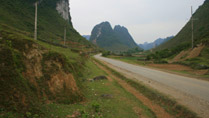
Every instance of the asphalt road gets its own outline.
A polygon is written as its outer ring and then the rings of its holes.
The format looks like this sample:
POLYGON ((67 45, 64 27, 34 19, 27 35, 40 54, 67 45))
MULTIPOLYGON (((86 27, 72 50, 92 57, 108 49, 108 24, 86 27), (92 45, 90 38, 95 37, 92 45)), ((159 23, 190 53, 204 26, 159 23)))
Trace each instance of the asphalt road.
MULTIPOLYGON (((179 91, 179 92, 187 94, 187 96, 192 96, 196 97, 195 99, 191 101, 193 103, 184 103, 188 106, 194 107, 194 108, 191 108, 194 110, 199 113, 203 114, 202 117, 204 117, 209 114, 203 112, 209 112, 209 87, 209 82, 207 81, 187 77, 169 73, 153 69, 135 65, 126 63, 121 61, 107 58, 103 57, 100 55, 95 55, 95 58, 106 62, 114 66, 127 71, 128 72, 133 73, 129 75, 136 75, 135 77, 136 79, 145 78, 149 80, 153 81, 162 85, 164 85, 169 89, 171 89, 179 91), (200 107, 201 108, 196 109, 195 107, 200 107), (196 106, 194 102, 198 103, 197 104, 196 106), (199 99, 197 102, 197 98, 199 99)), ((177 95, 173 94, 166 93, 167 94, 174 97, 175 98, 181 99, 185 99, 185 97, 177 97, 175 96, 177 95)), ((164 92, 165 93, 165 91, 161 88, 157 90, 164 92)), ((186 100, 181 100, 184 101, 188 101, 186 100)), ((154 87, 157 88, 159 87, 154 87)))

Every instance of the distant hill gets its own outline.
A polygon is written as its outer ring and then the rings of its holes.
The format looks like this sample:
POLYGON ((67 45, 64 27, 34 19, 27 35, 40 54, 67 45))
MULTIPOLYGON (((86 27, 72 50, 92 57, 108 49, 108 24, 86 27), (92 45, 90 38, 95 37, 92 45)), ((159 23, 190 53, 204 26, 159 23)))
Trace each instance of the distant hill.
POLYGON ((126 50, 138 47, 131 35, 129 33, 127 29, 127 28, 124 27, 119 25, 115 26, 114 29, 112 28, 110 23, 108 22, 102 22, 94 27, 91 34, 90 41, 95 44, 102 48, 103 48, 110 51, 128 51, 126 50))
POLYGON ((158 46, 168 41, 174 37, 175 36, 169 36, 171 37, 164 38, 160 38, 156 40, 155 41, 150 43, 146 42, 143 44, 139 44, 139 47, 145 50, 149 50, 158 46))
POLYGON ((86 40, 90 40, 90 35, 82 35, 86 40))
MULTIPOLYGON (((194 42, 195 46, 196 46, 201 43, 208 43, 209 41, 209 0, 206 0, 203 5, 199 7, 195 13, 193 14, 193 18, 197 20, 194 21, 194 42)), ((160 50, 168 48, 172 48, 177 46, 180 45, 189 45, 191 48, 191 34, 192 30, 191 25, 191 21, 189 21, 181 30, 174 38, 167 42, 156 48, 156 50, 160 50)))

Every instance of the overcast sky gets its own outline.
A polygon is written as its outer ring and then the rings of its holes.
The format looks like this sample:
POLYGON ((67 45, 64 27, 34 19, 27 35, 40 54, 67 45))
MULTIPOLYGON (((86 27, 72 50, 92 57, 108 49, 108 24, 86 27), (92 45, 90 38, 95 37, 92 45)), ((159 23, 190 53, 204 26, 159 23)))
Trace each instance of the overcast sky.
POLYGON ((118 24, 127 27, 130 33, 134 39, 137 43, 151 42, 159 38, 164 38, 168 36, 175 35, 180 31, 183 26, 187 23, 191 16, 191 7, 192 5, 195 11, 199 6, 203 4, 204 0, 70 0, 70 10, 73 24, 76 30, 82 35, 90 35, 92 30, 95 25, 100 23, 104 21, 109 21, 113 27, 118 24))

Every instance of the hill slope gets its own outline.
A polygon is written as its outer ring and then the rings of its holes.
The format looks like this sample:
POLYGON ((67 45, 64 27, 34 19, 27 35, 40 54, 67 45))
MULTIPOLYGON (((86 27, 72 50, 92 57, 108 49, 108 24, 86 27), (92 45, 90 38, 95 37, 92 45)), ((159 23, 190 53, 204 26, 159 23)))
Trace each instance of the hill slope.
POLYGON ((32 115, 36 114, 43 115, 39 107, 42 104, 53 102, 54 103, 58 103, 67 104, 77 102, 82 100, 83 96, 80 90, 79 81, 80 74, 83 67, 84 60, 79 55, 72 52, 66 48, 57 47, 52 45, 50 45, 48 49, 48 44, 38 41, 34 41, 34 40, 20 33, 2 29, 0 29, 0 85, 0 96, 1 94, 0 102, 1 112, 0 110, 1 117, 6 117, 12 114, 16 117, 25 117, 23 116, 26 112, 30 112, 32 115), (70 54, 70 58, 68 57, 70 54))
MULTIPOLYGON (((209 41, 209 0, 206 0, 203 5, 199 7, 199 8, 193 15, 194 19, 198 19, 194 21, 194 39, 195 45, 199 44, 200 43, 208 43, 209 41)), ((189 21, 183 28, 174 38, 160 46, 156 48, 156 50, 160 50, 168 48, 171 48, 180 45, 186 44, 191 45, 191 21, 189 21)))
POLYGON ((38 39, 36 42, 33 38, 34 22, 34 5, 35 0, 0 0, 0 69, 0 117, 23 118, 34 117, 32 118, 44 117, 46 111, 41 110, 40 107, 45 104, 54 103, 69 104, 82 101, 84 97, 81 91, 80 80, 85 63, 83 56, 79 55, 79 51, 71 48, 80 48, 80 46, 91 47, 92 45, 76 32, 72 25, 70 18, 68 0, 42 0, 38 8, 38 39), (63 45, 64 26, 67 26, 67 47, 63 45))
MULTIPOLYGON (((67 0, 41 0, 40 4, 38 6, 38 39, 59 44, 63 44, 64 27, 66 26, 67 31, 66 35, 67 35, 66 41, 67 39, 67 43, 70 47, 81 44, 91 45, 81 36, 80 36, 78 32, 73 28, 69 11, 69 1, 67 0), (79 44, 75 43, 79 41, 79 44)), ((5 24, 20 30, 27 32, 28 37, 33 37, 34 28, 35 6, 34 7, 35 0, 0 0, 0 17, 1 15, 0 21, 0 25, 5 24)))
POLYGON ((136 44, 126 28, 125 27, 117 26, 116 25, 114 29, 113 30, 109 22, 104 22, 102 23, 97 25, 93 28, 90 39, 91 42, 99 46, 100 47, 110 51, 127 51, 129 49, 138 47, 137 46, 137 44, 136 44))

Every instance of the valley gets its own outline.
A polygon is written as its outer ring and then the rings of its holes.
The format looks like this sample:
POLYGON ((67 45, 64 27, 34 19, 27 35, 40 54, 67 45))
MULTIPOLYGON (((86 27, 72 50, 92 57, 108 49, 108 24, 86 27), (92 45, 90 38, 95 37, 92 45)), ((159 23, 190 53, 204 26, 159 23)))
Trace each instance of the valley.
MULTIPOLYGON (((183 27, 177 35, 173 36, 169 34, 167 38, 159 38, 151 43, 137 44, 135 34, 131 32, 135 27, 138 34, 143 31, 138 30, 133 24, 134 20, 140 21, 144 18, 135 19, 136 13, 131 17, 122 16, 114 27, 110 24, 116 24, 116 22, 102 21, 102 16, 106 15, 99 13, 94 17, 102 23, 95 25, 97 22, 88 20, 88 16, 82 15, 85 20, 85 26, 90 24, 90 22, 94 22, 91 28, 91 34, 82 35, 76 28, 75 30, 71 11, 71 0, 0 0, 0 118, 201 118, 207 118, 209 114, 209 37, 208 23, 209 0, 206 0, 197 10, 194 14, 194 17, 198 17, 198 22, 194 23, 195 30, 194 31, 195 36, 193 44, 191 44, 191 25, 190 27, 191 20, 183 27), (128 18, 132 18, 133 22, 129 21, 128 25, 118 25, 118 23, 123 24, 128 18)), ((148 33, 153 36, 157 32, 148 33)), ((89 5, 94 9, 95 5, 89 5)), ((113 6, 117 9, 117 4, 113 6)), ((84 9, 80 6, 79 9, 84 9)), ((120 11, 121 9, 115 10, 120 11)))

